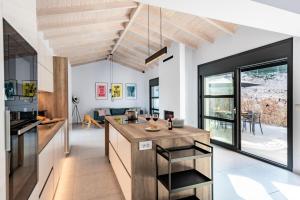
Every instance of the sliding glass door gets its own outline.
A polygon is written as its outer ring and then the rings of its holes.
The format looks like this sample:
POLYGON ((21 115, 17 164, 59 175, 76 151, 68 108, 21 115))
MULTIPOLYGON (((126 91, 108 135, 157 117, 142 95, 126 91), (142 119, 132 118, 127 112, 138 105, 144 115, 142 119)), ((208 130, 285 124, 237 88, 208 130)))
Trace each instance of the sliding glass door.
POLYGON ((287 122, 288 115, 287 111, 288 99, 288 66, 286 62, 281 62, 273 64, 264 65, 257 67, 248 67, 240 71, 240 95, 241 143, 241 151, 281 164, 286 166, 288 161, 287 154, 288 142, 287 122))
POLYGON ((199 128, 205 129, 211 132, 211 139, 212 143, 225 147, 257 159, 291 170, 293 169, 293 59, 293 39, 288 39, 282 41, 244 52, 214 61, 199 65, 198 70, 199 83, 198 87, 199 101, 199 128))
POLYGON ((214 75, 204 76, 203 87, 203 125, 204 129, 211 132, 211 137, 215 142, 220 143, 231 146, 235 145, 234 144, 235 120, 235 106, 234 83, 234 72, 230 72, 226 73, 214 75))

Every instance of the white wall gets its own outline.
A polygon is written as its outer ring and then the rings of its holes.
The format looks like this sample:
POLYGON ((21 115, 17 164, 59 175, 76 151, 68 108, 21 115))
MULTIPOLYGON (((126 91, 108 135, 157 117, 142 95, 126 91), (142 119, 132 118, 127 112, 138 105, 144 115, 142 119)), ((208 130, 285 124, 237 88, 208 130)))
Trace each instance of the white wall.
POLYGON ((3 16, 25 39, 33 48, 37 49, 37 26, 36 5, 36 0, 4 0, 3 3, 3 16))
POLYGON ((159 86, 160 92, 159 103, 160 117, 164 119, 164 110, 173 111, 175 116, 176 117, 180 117, 180 82, 180 45, 176 43, 173 43, 169 49, 168 47, 168 52, 166 56, 165 57, 173 56, 174 57, 166 62, 162 62, 162 59, 159 63, 159 86))
POLYGON ((115 108, 124 107, 140 107, 144 109, 146 104, 146 93, 145 74, 121 65, 114 63, 113 72, 113 83, 123 83, 123 99, 111 101, 110 97, 106 100, 95 100, 95 82, 107 82, 110 87, 110 63, 106 60, 104 61, 96 62, 79 66, 72 67, 72 94, 80 97, 79 109, 81 116, 87 113, 92 114, 92 112, 95 108, 104 107, 117 107, 115 108), (125 99, 125 83, 137 83, 137 100, 129 100, 125 99))

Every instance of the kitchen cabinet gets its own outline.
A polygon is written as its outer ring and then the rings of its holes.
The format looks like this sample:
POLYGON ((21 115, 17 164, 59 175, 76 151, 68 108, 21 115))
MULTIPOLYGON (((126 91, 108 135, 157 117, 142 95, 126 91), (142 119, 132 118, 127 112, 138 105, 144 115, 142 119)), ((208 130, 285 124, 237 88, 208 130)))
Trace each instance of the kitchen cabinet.
POLYGON ((39 160, 38 171, 39 175, 38 182, 29 200, 38 200, 36 199, 45 200, 52 200, 55 194, 56 189, 61 175, 65 154, 64 148, 65 126, 65 122, 58 130, 53 137, 48 143, 41 151, 39 154, 39 160))
POLYGON ((38 38, 38 50, 37 48, 38 56, 38 90, 41 91, 52 92, 54 91, 53 76, 53 55, 51 51, 46 42, 42 38, 38 38))
POLYGON ((54 91, 53 84, 53 73, 49 72, 46 68, 39 64, 38 65, 38 90, 41 91, 52 92, 54 91))
POLYGON ((129 141, 120 134, 118 130, 116 130, 113 126, 109 125, 109 153, 110 151, 109 158, 110 162, 120 185, 122 191, 126 200, 131 200, 132 198, 131 189, 132 191, 131 184, 131 145, 129 141))
POLYGON ((131 183, 131 178, 125 168, 115 151, 112 147, 111 143, 109 146, 110 155, 109 153, 109 159, 111 163, 113 169, 117 178, 122 191, 126 200, 130 200, 132 199, 131 190, 132 190, 131 183))

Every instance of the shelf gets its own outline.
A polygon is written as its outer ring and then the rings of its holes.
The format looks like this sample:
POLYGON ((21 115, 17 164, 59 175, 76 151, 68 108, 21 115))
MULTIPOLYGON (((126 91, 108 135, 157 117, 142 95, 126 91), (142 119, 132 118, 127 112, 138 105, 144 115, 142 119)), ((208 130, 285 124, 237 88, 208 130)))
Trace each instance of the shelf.
MULTIPOLYGON (((198 171, 194 169, 179 172, 175 172, 171 174, 171 191, 168 192, 178 192, 183 190, 196 188, 200 186, 210 184, 212 183, 211 179, 207 177, 198 171)), ((168 174, 163 174, 165 175, 159 175, 157 178, 164 186, 167 189, 169 189, 169 178, 168 174)))
POLYGON ((190 197, 186 197, 178 199, 176 200, 200 200, 198 197, 194 196, 188 196, 190 197))
POLYGON ((175 162, 189 160, 207 157, 209 157, 213 154, 212 153, 204 149, 198 147, 194 145, 189 145, 191 146, 177 147, 170 148, 164 149, 167 151, 161 150, 160 149, 156 152, 159 152, 157 153, 166 159, 166 160, 170 160, 171 162, 175 162), (170 153, 171 159, 169 159, 169 155, 170 153))

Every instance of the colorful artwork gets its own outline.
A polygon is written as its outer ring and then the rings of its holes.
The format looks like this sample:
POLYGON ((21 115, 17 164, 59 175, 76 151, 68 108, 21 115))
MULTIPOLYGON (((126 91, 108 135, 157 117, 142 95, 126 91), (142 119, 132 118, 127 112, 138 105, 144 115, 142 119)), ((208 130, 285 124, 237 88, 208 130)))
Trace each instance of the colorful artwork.
POLYGON ((5 80, 5 93, 7 100, 14 100, 14 96, 17 95, 17 80, 5 80))
POLYGON ((29 81, 23 81, 22 84, 22 88, 23 96, 26 97, 32 97, 36 96, 37 90, 37 81, 27 80, 29 81))
POLYGON ((127 83, 126 86, 126 99, 137 99, 137 87, 135 83, 127 83))
POLYGON ((96 82, 95 90, 96 94, 96 99, 99 100, 106 100, 108 96, 107 94, 107 90, 108 84, 106 83, 102 83, 96 82))
POLYGON ((123 95, 122 84, 120 83, 113 83, 111 86, 111 91, 112 99, 117 100, 118 100, 122 99, 123 95))

